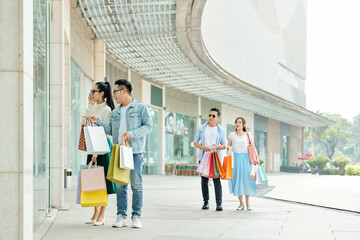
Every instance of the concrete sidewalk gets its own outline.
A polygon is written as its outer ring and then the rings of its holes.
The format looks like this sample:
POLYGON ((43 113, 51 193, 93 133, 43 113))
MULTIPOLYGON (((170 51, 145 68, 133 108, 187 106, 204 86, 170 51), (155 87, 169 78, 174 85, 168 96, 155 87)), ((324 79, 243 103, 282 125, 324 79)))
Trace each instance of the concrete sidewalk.
MULTIPOLYGON (((109 199, 109 206, 106 212, 106 221, 105 226, 97 227, 83 224, 92 215, 92 208, 83 208, 75 204, 76 194, 76 189, 72 188, 66 191, 66 200, 71 203, 70 211, 59 211, 55 220, 43 239, 47 240, 68 239, 128 239, 181 240, 200 239, 272 239, 281 240, 314 239, 318 240, 327 239, 345 240, 354 239, 360 239, 360 215, 358 214, 290 203, 259 197, 251 198, 251 203, 254 208, 252 212, 244 211, 235 211, 239 201, 228 192, 227 181, 222 181, 223 189, 223 202, 224 212, 215 212, 214 191, 210 186, 210 210, 201 210, 202 200, 200 186, 200 178, 195 176, 144 176, 144 204, 142 220, 143 224, 143 229, 134 229, 129 227, 120 229, 112 228, 112 224, 116 219, 116 200, 113 194, 109 199)), ((288 179, 292 179, 296 174, 287 175, 281 174, 269 174, 269 185, 278 182, 284 183, 288 179)), ((282 188, 291 195, 297 192, 295 185, 295 189, 288 187, 282 188)), ((359 188, 353 190, 353 194, 357 194, 359 188)), ((304 174, 300 179, 309 177, 304 174)), ((272 191, 282 187, 278 185, 272 191)), ((131 224, 129 217, 127 222, 131 224)), ((287 195, 283 191, 282 195, 287 195)))

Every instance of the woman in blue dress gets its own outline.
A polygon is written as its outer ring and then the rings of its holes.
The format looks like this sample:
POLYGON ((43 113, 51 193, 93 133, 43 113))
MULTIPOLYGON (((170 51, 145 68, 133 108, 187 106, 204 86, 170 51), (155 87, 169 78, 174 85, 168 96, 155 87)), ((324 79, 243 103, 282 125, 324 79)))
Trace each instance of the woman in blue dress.
POLYGON ((250 195, 256 195, 257 193, 256 185, 255 181, 252 181, 250 176, 252 168, 249 157, 248 149, 249 143, 248 134, 251 141, 253 142, 253 139, 250 133, 247 132, 246 127, 246 121, 243 117, 238 117, 235 121, 235 131, 230 133, 228 137, 228 150, 230 149, 234 153, 233 178, 229 182, 229 189, 231 194, 238 197, 240 203, 236 210, 240 211, 246 209, 243 200, 243 196, 245 196, 247 210, 253 210, 249 203, 250 195))

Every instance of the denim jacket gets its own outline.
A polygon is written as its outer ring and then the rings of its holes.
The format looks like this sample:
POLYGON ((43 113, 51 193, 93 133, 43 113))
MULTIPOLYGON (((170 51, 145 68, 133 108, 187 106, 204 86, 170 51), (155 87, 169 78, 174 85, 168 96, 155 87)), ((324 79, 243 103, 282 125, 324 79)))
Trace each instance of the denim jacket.
MULTIPOLYGON (((205 141, 205 132, 208 125, 208 122, 199 127, 194 138, 194 142, 197 142, 203 145, 204 145, 205 141)), ((217 128, 218 132, 217 136, 216 145, 226 145, 226 137, 225 130, 218 124, 217 123, 217 128)), ((198 157, 200 162, 202 158, 205 150, 201 149, 199 151, 198 157)), ((217 152, 221 161, 222 161, 221 150, 217 148, 217 152)))
MULTIPOLYGON (((126 122, 127 130, 130 134, 131 138, 128 144, 132 147, 133 154, 141 153, 145 152, 146 135, 152 131, 153 125, 151 117, 149 110, 145 104, 137 101, 134 98, 126 112, 126 122)), ((120 144, 118 139, 121 115, 121 104, 119 107, 114 109, 111 113, 109 125, 105 123, 101 120, 99 118, 95 125, 103 126, 106 134, 113 136, 113 140, 114 144, 120 144)))

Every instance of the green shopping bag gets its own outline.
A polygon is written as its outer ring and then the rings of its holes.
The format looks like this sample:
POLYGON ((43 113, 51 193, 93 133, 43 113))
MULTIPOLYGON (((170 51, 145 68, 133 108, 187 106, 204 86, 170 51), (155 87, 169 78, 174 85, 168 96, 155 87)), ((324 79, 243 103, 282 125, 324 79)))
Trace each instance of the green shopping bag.
POLYGON ((261 166, 259 166, 260 174, 261 174, 262 186, 263 188, 267 188, 268 186, 268 179, 265 172, 264 168, 261 166))

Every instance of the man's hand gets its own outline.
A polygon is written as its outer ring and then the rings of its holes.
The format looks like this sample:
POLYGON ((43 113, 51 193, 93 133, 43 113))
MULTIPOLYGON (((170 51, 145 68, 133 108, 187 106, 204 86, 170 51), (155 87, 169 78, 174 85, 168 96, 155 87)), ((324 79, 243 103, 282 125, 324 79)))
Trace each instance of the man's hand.
POLYGON ((122 136, 122 137, 124 140, 126 144, 129 140, 130 142, 131 137, 129 132, 125 132, 122 136))
POLYGON ((205 152, 211 151, 211 149, 207 147, 204 146, 203 149, 205 152))
POLYGON ((93 115, 89 116, 81 116, 90 120, 90 122, 95 123, 98 121, 98 117, 93 115))

